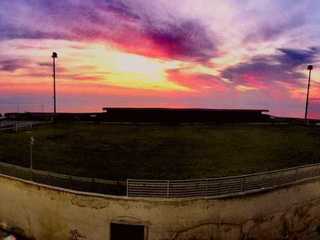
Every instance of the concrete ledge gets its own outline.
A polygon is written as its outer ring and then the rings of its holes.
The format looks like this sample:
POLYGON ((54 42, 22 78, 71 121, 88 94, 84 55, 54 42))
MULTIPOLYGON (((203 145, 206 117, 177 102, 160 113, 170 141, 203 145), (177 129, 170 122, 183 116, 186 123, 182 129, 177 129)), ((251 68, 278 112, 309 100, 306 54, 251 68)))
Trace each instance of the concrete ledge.
POLYGON ((23 230, 24 235, 30 238, 51 240, 56 239, 69 240, 76 234, 84 237, 79 239, 101 240, 110 239, 110 223, 138 224, 145 226, 148 240, 166 240, 217 239, 282 239, 286 237, 290 239, 306 239, 307 232, 314 231, 320 223, 320 182, 318 178, 292 184, 276 189, 266 189, 265 191, 235 196, 227 196, 217 199, 210 198, 170 199, 157 199, 133 198, 87 193, 53 187, 11 177, 0 175, 0 225, 23 230))

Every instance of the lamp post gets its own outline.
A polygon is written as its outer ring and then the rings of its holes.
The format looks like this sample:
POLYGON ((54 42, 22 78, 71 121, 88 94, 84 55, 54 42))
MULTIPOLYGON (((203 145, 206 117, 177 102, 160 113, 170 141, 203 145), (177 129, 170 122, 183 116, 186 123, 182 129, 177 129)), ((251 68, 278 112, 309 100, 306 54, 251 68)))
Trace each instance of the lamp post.
POLYGON ((311 76, 311 72, 313 69, 313 65, 308 65, 307 70, 308 68, 309 73, 308 82, 307 92, 307 96, 305 110, 305 123, 307 123, 308 119, 308 112, 309 98, 310 86, 311 76))
POLYGON ((53 86, 54 90, 53 88, 54 92, 54 115, 56 115, 56 68, 55 64, 56 66, 55 61, 57 57, 58 59, 58 54, 55 52, 52 53, 53 63, 53 86))

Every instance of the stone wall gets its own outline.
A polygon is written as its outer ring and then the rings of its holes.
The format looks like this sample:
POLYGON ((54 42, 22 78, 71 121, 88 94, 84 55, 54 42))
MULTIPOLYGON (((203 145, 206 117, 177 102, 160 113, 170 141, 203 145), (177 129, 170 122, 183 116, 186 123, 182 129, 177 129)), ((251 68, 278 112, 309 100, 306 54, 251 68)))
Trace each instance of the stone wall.
POLYGON ((76 239, 105 240, 110 240, 110 226, 111 222, 130 224, 142 224, 146 227, 145 235, 147 240, 196 240, 237 239, 241 240, 266 239, 310 239, 311 233, 316 237, 316 229, 320 222, 320 180, 315 179, 275 190, 221 199, 171 199, 167 200, 157 199, 138 199, 123 197, 116 197, 83 193, 45 186, 0 175, 0 227, 9 229, 14 228, 29 237, 39 240, 72 240, 76 239))

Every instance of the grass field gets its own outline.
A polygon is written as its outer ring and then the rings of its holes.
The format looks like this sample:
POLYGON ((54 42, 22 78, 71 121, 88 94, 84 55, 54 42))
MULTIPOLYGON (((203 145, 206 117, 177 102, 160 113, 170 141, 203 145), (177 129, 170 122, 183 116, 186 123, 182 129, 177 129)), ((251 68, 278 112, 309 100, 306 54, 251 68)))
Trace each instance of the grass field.
POLYGON ((29 139, 32 134, 35 139, 33 154, 34 168, 81 176, 96 177, 108 179, 143 178, 152 179, 175 179, 200 178, 241 174, 283 168, 309 163, 320 162, 320 128, 291 125, 207 125, 184 125, 172 126, 150 125, 121 125, 78 123, 57 123, 36 128, 33 132, 23 131, 18 133, 8 132, 0 132, 0 161, 28 166, 29 162, 29 139))

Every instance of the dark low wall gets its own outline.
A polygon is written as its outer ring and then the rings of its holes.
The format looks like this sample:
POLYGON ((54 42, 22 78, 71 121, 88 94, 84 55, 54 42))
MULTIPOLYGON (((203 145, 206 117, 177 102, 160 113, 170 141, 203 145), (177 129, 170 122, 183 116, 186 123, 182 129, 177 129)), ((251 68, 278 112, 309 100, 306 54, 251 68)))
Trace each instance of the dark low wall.
POLYGON ((49 120, 53 119, 60 120, 70 120, 93 121, 124 122, 152 122, 169 123, 192 122, 210 122, 214 123, 237 122, 264 122, 271 121, 270 115, 264 114, 268 110, 253 110, 231 109, 176 109, 154 108, 104 108, 105 112, 97 113, 59 113, 55 114, 51 113, 38 113, 34 112, 26 113, 5 113, 6 118, 13 120, 49 120))
POLYGON ((150 108, 104 108, 107 114, 107 119, 111 121, 119 121, 144 122, 142 121, 151 122, 253 122, 270 121, 270 116, 262 113, 267 111, 265 110, 252 110, 230 109, 231 110, 223 109, 172 109, 150 108))

